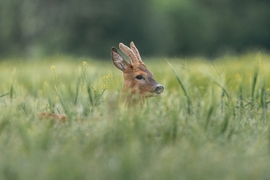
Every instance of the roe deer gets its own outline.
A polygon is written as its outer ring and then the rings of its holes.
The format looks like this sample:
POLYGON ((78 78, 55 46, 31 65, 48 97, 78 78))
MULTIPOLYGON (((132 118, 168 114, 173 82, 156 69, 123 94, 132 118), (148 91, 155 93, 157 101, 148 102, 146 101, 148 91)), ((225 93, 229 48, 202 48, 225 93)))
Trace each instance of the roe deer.
POLYGON ((143 62, 141 58, 138 50, 133 42, 130 43, 130 48, 122 43, 119 44, 119 47, 122 51, 125 54, 129 57, 130 63, 127 62, 122 55, 120 55, 115 47, 112 47, 111 52, 112 60, 114 64, 118 69, 122 71, 124 79, 124 83, 122 91, 122 99, 126 104, 128 106, 132 106, 136 104, 144 104, 145 98, 155 96, 160 94, 164 91, 164 87, 160 84, 155 81, 152 73, 148 70, 146 66, 143 62))

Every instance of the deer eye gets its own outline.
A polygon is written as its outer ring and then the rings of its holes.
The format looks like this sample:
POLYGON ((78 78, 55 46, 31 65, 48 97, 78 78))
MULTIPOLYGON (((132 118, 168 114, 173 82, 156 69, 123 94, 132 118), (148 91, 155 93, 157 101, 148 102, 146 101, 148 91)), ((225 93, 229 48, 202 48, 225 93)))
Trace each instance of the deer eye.
POLYGON ((141 80, 145 78, 141 75, 137 75, 139 76, 136 76, 136 79, 141 80))

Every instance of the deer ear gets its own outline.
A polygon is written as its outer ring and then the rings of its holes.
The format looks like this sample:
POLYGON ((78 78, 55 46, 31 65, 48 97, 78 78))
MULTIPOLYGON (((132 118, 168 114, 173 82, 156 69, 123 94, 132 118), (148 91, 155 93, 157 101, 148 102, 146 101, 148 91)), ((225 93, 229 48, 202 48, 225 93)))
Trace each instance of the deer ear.
POLYGON ((126 61, 123 57, 123 56, 120 55, 115 47, 112 47, 111 52, 112 60, 114 64, 119 70, 124 71, 129 67, 129 63, 127 62, 126 61))

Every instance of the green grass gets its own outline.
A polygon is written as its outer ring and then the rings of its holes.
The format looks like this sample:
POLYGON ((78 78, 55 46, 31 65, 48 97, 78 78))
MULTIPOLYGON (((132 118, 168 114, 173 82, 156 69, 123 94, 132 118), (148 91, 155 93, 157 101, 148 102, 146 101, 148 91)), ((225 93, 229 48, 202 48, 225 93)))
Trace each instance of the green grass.
POLYGON ((269 130, 270 74, 270 55, 261 53, 238 56, 225 56, 217 59, 212 63, 203 58, 185 59, 159 59, 146 61, 147 66, 155 74, 155 79, 165 87, 164 93, 159 97, 149 98, 145 106, 137 109, 126 110, 119 101, 121 95, 122 81, 121 72, 114 67, 110 59, 106 62, 98 62, 94 60, 68 57, 55 57, 34 61, 17 59, 2 59, 0 65, 0 179, 126 179, 246 179, 270 179, 270 134, 269 130), (63 123, 57 120, 40 118, 42 112, 59 114, 67 116, 67 121, 63 123))

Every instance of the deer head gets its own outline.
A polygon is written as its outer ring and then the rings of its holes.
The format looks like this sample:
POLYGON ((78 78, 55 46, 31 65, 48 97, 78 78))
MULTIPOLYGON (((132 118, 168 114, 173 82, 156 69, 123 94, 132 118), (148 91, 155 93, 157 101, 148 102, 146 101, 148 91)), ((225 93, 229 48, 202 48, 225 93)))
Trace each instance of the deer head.
POLYGON ((129 57, 130 63, 126 61, 122 55, 120 55, 115 47, 112 47, 111 52, 112 60, 114 64, 118 69, 122 71, 124 79, 124 84, 122 92, 122 98, 129 106, 139 103, 144 104, 145 98, 154 96, 158 95, 162 93, 164 89, 164 87, 156 82, 154 78, 152 73, 148 70, 146 66, 143 62, 141 58, 138 50, 133 42, 130 43, 130 48, 122 43, 119 44, 119 48, 121 49, 123 53, 129 57))

